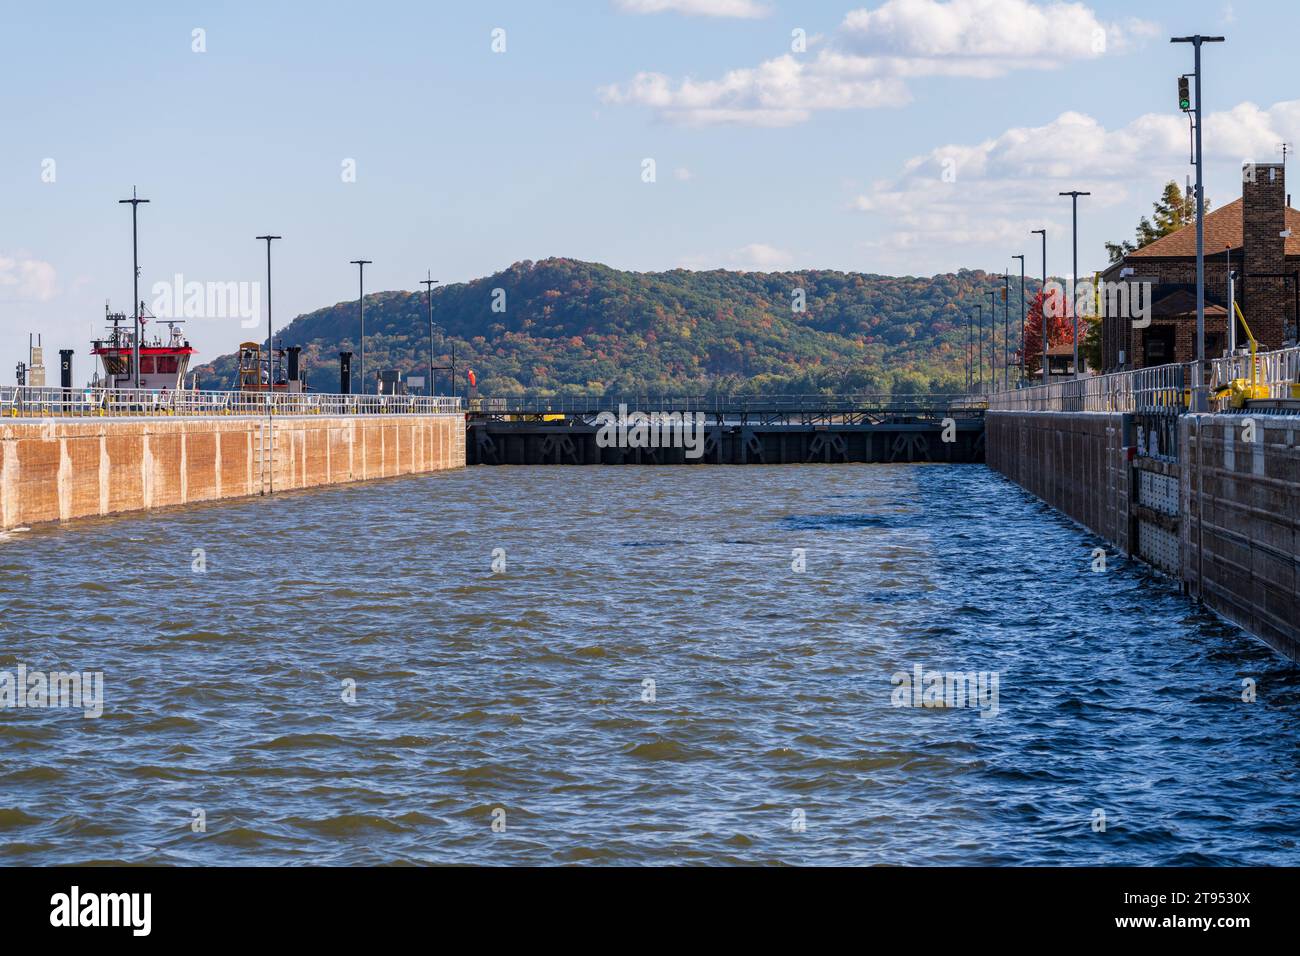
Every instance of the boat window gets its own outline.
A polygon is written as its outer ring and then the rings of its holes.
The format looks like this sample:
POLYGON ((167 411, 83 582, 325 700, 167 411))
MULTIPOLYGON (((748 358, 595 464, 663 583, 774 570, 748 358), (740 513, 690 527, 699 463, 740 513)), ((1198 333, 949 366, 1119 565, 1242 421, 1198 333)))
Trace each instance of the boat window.
POLYGON ((159 356, 157 359, 157 372, 162 373, 175 373, 177 370, 177 358, 174 356, 159 356))
POLYGON ((140 361, 140 370, 141 374, 152 374, 154 371, 154 358, 151 356, 141 356, 140 361))

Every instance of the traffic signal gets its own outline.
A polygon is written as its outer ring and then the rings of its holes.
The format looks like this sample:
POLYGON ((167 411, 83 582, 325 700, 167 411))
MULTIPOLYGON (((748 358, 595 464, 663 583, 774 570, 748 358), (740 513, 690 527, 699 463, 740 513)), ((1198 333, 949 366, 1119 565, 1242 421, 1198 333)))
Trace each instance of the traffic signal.
POLYGON ((1190 111, 1191 107, 1189 84, 1189 80, 1187 76, 1181 76, 1178 82, 1180 109, 1185 112, 1190 111))

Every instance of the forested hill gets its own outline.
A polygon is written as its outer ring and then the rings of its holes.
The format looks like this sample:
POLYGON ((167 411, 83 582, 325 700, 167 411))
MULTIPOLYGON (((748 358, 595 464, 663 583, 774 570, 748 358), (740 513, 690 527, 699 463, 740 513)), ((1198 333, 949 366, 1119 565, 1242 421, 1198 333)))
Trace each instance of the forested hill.
MULTIPOLYGON (((537 262, 523 261, 487 278, 434 289, 434 319, 447 336, 435 335, 436 365, 449 365, 450 340, 454 338, 460 391, 464 392, 464 368, 473 368, 484 396, 528 391, 686 394, 713 391, 777 392, 954 390, 963 384, 967 320, 983 302, 987 322, 990 291, 998 291, 998 325, 1002 325, 1001 277, 974 270, 923 278, 817 271, 778 273, 675 270, 657 273, 629 272, 571 259, 553 258, 537 262), (801 289, 805 309, 794 308, 801 289)), ((422 292, 381 292, 366 296, 367 368, 372 376, 383 367, 421 375, 428 362, 427 302, 422 292)), ((310 384, 321 391, 337 390, 337 354, 342 348, 360 353, 356 300, 299 316, 276 338, 302 347, 310 384)), ((203 388, 229 387, 235 372, 235 356, 224 356, 198 370, 203 388)), ((1018 276, 1012 279, 1013 325, 1018 324, 1018 276)), ((440 392, 447 392, 445 373, 439 374, 440 392)))

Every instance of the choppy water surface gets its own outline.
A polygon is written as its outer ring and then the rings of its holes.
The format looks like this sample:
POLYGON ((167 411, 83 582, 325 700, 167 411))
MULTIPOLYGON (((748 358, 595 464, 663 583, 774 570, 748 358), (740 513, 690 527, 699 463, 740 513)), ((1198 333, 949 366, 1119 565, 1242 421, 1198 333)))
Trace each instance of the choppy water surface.
POLYGON ((0 670, 103 670, 107 703, 98 721, 69 710, 0 710, 0 863, 495 863, 1088 864, 1297 863, 1299 675, 1249 636, 1197 610, 1166 583, 1112 554, 1107 573, 1091 573, 1093 539, 981 466, 702 467, 488 468, 35 530, 0 540, 0 670), (998 672, 998 713, 891 706, 892 674, 926 670, 998 672), (1257 681, 1258 701, 1241 702, 1245 677, 1257 681), (492 574, 493 549, 505 549, 505 572, 492 574), (792 571, 794 548, 806 549, 806 571, 792 571), (204 811, 207 832, 193 833, 194 810, 204 811), (193 571, 194 549, 203 549, 207 573, 193 571), (1106 813, 1106 832, 1093 832, 1096 810, 1106 813))

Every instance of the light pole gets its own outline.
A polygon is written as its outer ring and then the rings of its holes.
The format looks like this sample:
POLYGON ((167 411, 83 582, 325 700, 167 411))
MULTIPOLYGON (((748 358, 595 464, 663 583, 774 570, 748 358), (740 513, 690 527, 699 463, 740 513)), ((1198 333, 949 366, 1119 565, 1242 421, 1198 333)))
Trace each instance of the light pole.
POLYGON ((1208 409, 1204 376, 1205 346, 1204 208, 1202 138, 1202 103, 1201 48, 1203 43, 1224 42, 1225 38, 1220 36, 1204 36, 1198 35, 1171 38, 1171 43, 1191 43, 1194 48, 1195 101, 1194 106, 1195 157, 1196 173, 1196 230, 1197 320, 1196 369, 1193 387, 1193 411, 1202 412, 1208 409))
POLYGON ((1011 256, 1020 261, 1021 269, 1020 308, 1021 314, 1021 337, 1020 342, 1021 362, 1021 371, 1020 384, 1023 385, 1026 375, 1025 332, 1025 254, 1011 256))
POLYGON ((359 306, 360 328, 360 362, 361 368, 362 394, 367 394, 368 382, 365 369, 365 337, 364 314, 364 265, 373 264, 371 260, 359 260, 351 260, 350 264, 357 264, 359 268, 359 306))
POLYGON ((1004 305, 1004 334, 1003 343, 1004 361, 1003 365, 1004 377, 1004 391, 1009 391, 1009 371, 1010 367, 1009 360, 1009 272, 1004 271, 1004 285, 1002 298, 1004 305))
POLYGON ((271 293, 271 242, 282 237, 274 235, 262 235, 254 238, 266 241, 267 255, 267 327, 268 331, 267 348, 267 381, 268 407, 270 403, 269 397, 273 391, 273 368, 272 357, 273 353, 271 293))
POLYGON ((996 390, 996 292, 991 291, 985 293, 990 299, 990 307, 991 311, 990 318, 990 392, 996 390))
POLYGON ((1047 275, 1046 262, 1046 244, 1047 230, 1045 229, 1031 230, 1031 234, 1039 234, 1042 238, 1042 250, 1043 278, 1040 293, 1041 300, 1040 309, 1042 348, 1042 377, 1044 386, 1049 384, 1047 311, 1046 294, 1047 275))
POLYGON ((972 316, 968 312, 967 319, 967 347, 965 357, 967 394, 971 394, 973 382, 972 356, 973 334, 973 327, 972 316))
POLYGON ((1090 196, 1089 192, 1076 191, 1060 192, 1060 196, 1070 196, 1072 200, 1073 238, 1073 257, 1071 289, 1069 308, 1073 316, 1074 361, 1074 374, 1076 378, 1080 377, 1079 328, 1077 309, 1077 276, 1078 272, 1077 245, 1077 201, 1080 196, 1090 196))
POLYGON ((1234 285, 1235 277, 1231 262, 1231 244, 1225 248, 1225 259, 1228 296, 1228 309, 1227 326, 1228 350, 1230 355, 1235 355, 1236 349, 1235 289, 1234 285))
POLYGON ((431 292, 433 284, 437 284, 438 280, 431 280, 431 271, 427 271, 427 280, 421 280, 421 284, 426 285, 426 294, 428 310, 429 346, 428 374, 429 378, 427 385, 429 397, 434 395, 434 364, 433 308, 431 292))
POLYGON ((133 313, 134 317, 133 360, 134 385, 135 389, 140 389, 140 340, 141 336, 139 286, 137 213, 139 204, 151 201, 137 198, 135 186, 133 189, 133 196, 129 199, 119 200, 120 204, 132 204, 133 258, 133 313))
POLYGON ((976 353, 978 363, 977 367, 978 371, 977 383, 978 391, 982 393, 983 389, 983 306, 981 302, 977 307, 979 311, 978 344, 978 348, 976 353))

